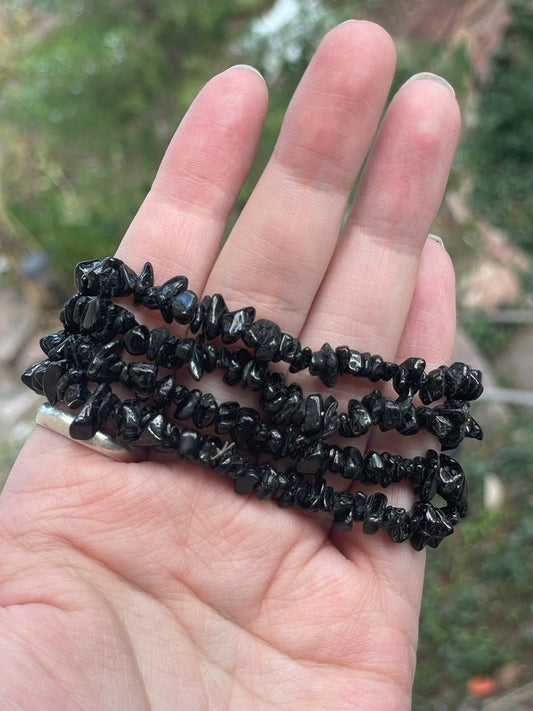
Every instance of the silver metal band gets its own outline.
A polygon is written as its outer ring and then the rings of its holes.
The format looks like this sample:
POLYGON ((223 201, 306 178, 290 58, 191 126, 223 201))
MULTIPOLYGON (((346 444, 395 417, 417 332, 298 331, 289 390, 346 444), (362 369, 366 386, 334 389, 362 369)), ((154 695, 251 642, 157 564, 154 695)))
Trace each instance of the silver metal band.
POLYGON ((48 429, 64 436, 103 455, 116 461, 125 462, 143 461, 146 457, 145 450, 141 447, 129 447, 118 442, 109 434, 102 432, 97 432, 92 438, 85 440, 75 440, 70 437, 70 425, 74 419, 74 415, 48 403, 44 403, 39 408, 36 415, 36 423, 48 429))

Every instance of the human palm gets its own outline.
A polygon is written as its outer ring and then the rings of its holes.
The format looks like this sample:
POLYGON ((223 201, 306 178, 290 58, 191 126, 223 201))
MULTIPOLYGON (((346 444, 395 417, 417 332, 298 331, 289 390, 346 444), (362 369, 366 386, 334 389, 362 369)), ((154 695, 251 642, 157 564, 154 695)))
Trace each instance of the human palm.
MULTIPOLYGON (((0 682, 3 709, 171 710, 178 709, 340 709, 398 711, 409 709, 425 556, 407 544, 395 545, 382 533, 367 537, 356 527, 351 531, 333 530, 326 520, 235 494, 228 482, 200 468, 164 457, 140 463, 119 463, 38 426, 21 452, 0 499, 0 682)), ((459 129, 458 108, 452 93, 439 82, 423 78, 404 85, 392 102, 375 136, 394 70, 394 51, 390 38, 377 25, 349 21, 326 35, 294 95, 272 158, 219 256, 218 249, 226 221, 253 159, 266 109, 266 88, 261 78, 247 68, 235 67, 215 77, 199 94, 173 139, 150 192, 120 246, 117 254, 138 271, 147 259, 153 263, 158 284, 176 274, 186 274, 196 293, 222 293, 231 309, 254 304, 259 317, 270 318, 309 346, 349 344, 396 361, 413 354, 426 358, 429 369, 450 358, 455 326, 453 271, 444 248, 436 241, 426 239, 443 193, 459 129), (353 184, 372 145, 361 182, 346 221, 345 215, 353 184)), ((362 446, 414 456, 433 444, 428 434, 408 438, 374 433, 362 446)), ((399 485, 389 499, 408 508, 414 495, 399 485)), ((353 396, 354 381, 341 380, 334 394, 340 399, 353 396)))

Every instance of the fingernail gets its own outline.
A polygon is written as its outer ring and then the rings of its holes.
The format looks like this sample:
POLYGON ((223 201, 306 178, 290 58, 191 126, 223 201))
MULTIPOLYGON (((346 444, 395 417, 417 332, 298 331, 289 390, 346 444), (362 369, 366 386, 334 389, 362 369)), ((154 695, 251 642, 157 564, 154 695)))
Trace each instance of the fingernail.
POLYGON ((455 91, 452 85, 445 79, 441 76, 430 72, 420 72, 410 77, 404 84, 404 86, 412 82, 422 79, 432 80, 437 82, 445 86, 455 97, 455 91))
POLYGON ((251 65, 245 64, 236 64, 229 68, 232 69, 245 69, 254 73, 263 78, 262 74, 256 68, 251 65))
POLYGON ((438 236, 434 234, 430 233, 428 235, 428 239, 430 239, 436 242, 442 246, 443 248, 444 246, 444 244, 442 239, 438 236))

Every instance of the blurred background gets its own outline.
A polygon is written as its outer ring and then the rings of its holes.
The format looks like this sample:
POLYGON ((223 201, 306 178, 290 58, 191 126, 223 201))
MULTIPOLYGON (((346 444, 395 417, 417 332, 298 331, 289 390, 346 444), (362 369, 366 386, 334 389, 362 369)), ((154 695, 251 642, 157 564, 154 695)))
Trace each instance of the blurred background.
POLYGON ((464 129, 445 199, 433 231, 442 236, 456 263, 459 330, 457 356, 483 368, 488 392, 474 413, 487 430, 484 444, 461 449, 460 457, 471 478, 472 513, 437 553, 430 550, 421 624, 419 657, 413 711, 533 710, 533 363, 533 236, 533 2, 500 0, 329 0, 2 0, 0 12, 0 290, 4 306, 0 314, 0 486, 31 427, 36 406, 34 395, 18 384, 20 372, 40 357, 38 335, 57 328, 57 305, 71 293, 72 266, 81 259, 112 254, 147 190, 166 146, 181 116, 204 83, 215 73, 235 63, 252 63, 264 73, 271 91, 269 114, 256 163, 231 218, 237 217, 269 155, 291 94, 322 34, 348 17, 378 20, 394 37, 400 55, 394 91, 411 74, 424 70, 443 74, 454 86, 463 111, 464 129))

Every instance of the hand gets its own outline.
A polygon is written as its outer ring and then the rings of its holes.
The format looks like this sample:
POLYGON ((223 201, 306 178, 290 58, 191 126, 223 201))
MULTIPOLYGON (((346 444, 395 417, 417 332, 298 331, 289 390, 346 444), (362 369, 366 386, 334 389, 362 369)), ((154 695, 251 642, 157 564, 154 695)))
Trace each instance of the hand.
MULTIPOLYGON (((7 709, 68 709, 153 709, 336 709, 394 711, 409 710, 425 556, 406 543, 394 545, 383 532, 367 537, 356 524, 352 531, 333 530, 325 520, 234 493, 228 482, 203 469, 165 458, 139 463, 116 463, 75 442, 37 427, 19 456, 0 500, 0 630, 2 707, 7 709)), ((157 283, 184 273, 197 293, 222 293, 232 310, 249 304, 312 347, 347 344, 398 361, 414 354, 426 358, 428 370, 450 360, 455 326, 453 270, 443 245, 427 237, 443 193, 459 131, 459 111, 453 95, 441 82, 422 77, 401 87, 377 130, 394 69, 394 45, 382 29, 366 22, 346 22, 329 33, 321 43, 291 102, 273 155, 218 258, 217 252, 225 223, 253 160, 268 100, 264 81, 248 68, 234 67, 213 78, 200 93, 175 134, 151 190, 121 244, 117 254, 139 272, 146 259, 153 262, 157 283), (370 150, 363 177, 344 225, 345 212, 355 180, 370 150)), ((435 444, 427 434, 409 438, 377 433, 366 442, 370 448, 415 456, 435 444)), ((413 493, 398 486, 387 493, 394 504, 410 507, 413 493)), ((344 377, 334 392, 338 398, 354 396, 354 381, 344 377)))

